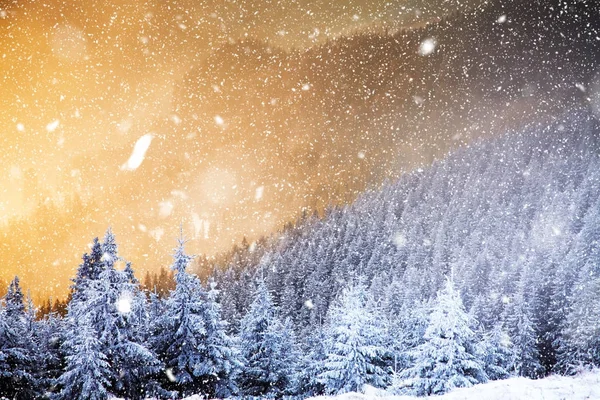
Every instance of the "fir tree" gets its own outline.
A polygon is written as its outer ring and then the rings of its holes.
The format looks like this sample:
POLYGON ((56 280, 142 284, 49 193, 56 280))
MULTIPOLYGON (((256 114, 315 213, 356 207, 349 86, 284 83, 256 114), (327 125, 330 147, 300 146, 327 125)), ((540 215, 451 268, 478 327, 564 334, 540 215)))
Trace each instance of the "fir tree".
POLYGON ((38 353, 38 384, 46 391, 51 391, 55 385, 56 381, 63 371, 64 352, 62 346, 62 340, 65 335, 64 331, 65 327, 64 321, 55 312, 51 312, 43 317, 38 323, 37 321, 36 338, 39 344, 38 353))
POLYGON ((7 293, 5 297, 6 309, 6 313, 8 318, 20 318, 24 316, 25 312, 24 297, 20 285, 19 277, 15 277, 11 282, 8 289, 7 293))
POLYGON ((408 385, 402 390, 420 396, 444 393, 457 387, 468 387, 488 380, 481 362, 475 354, 475 335, 470 326, 469 316, 465 311, 459 293, 454 289, 452 281, 447 280, 445 287, 440 291, 424 336, 425 342, 412 351, 414 365, 401 373, 399 378, 408 379, 408 385))
POLYGON ((296 383, 296 392, 309 397, 322 395, 325 394, 325 387, 319 378, 323 370, 323 365, 327 357, 325 342, 326 338, 324 330, 320 325, 314 331, 306 340, 304 352, 299 364, 298 371, 298 377, 296 383))
POLYGON ((283 323, 278 318, 277 311, 264 281, 260 280, 253 301, 248 312, 241 321, 239 342, 240 350, 244 363, 239 379, 241 388, 244 395, 253 396, 269 396, 280 397, 288 393, 294 382, 296 355, 296 346, 292 329, 289 322, 283 323))
POLYGON ((79 266, 71 287, 72 293, 72 297, 78 300, 80 296, 82 296, 88 281, 97 280, 104 267, 102 260, 102 246, 98 238, 94 238, 90 254, 85 253, 82 258, 82 262, 79 266))
POLYGON ((205 298, 203 313, 205 332, 203 339, 204 348, 201 368, 197 372, 197 376, 203 383, 202 392, 212 397, 225 398, 237 393, 237 387, 234 380, 242 365, 237 349, 232 338, 226 333, 227 323, 222 320, 220 306, 217 301, 218 291, 215 283, 211 282, 208 294, 201 290, 201 297, 205 298))
POLYGON ((597 306, 600 293, 600 279, 596 278, 586 282, 581 282, 575 290, 573 302, 571 309, 567 317, 566 325, 563 332, 564 340, 559 353, 559 363, 563 370, 568 373, 572 373, 576 372, 583 366, 600 365, 600 307, 597 306))
POLYGON ((323 370, 319 377, 328 394, 336 394, 359 391, 363 390, 364 384, 382 388, 389 383, 390 374, 385 367, 389 351, 385 348, 386 332, 380 322, 382 318, 373 305, 372 300, 363 284, 359 283, 348 287, 342 291, 339 301, 335 303, 329 311, 326 328, 326 347, 327 357, 323 365, 323 370))
POLYGON ((107 356, 101 351, 102 345, 96 337, 96 333, 86 318, 82 318, 75 329, 69 330, 64 346, 67 354, 65 371, 60 377, 57 382, 62 388, 54 398, 58 400, 106 400, 109 396, 109 377, 111 376, 110 365, 107 360, 107 356))
MULTIPOLYGON (((98 342, 97 349, 102 355, 102 359, 110 365, 109 375, 98 377, 98 384, 114 395, 121 395, 133 399, 143 398, 156 392, 158 388, 152 377, 161 370, 161 363, 146 343, 145 325, 147 321, 145 298, 141 292, 130 265, 123 271, 115 270, 115 262, 120 259, 117 253, 117 244, 114 236, 109 229, 105 236, 105 243, 99 244, 96 240, 92 252, 93 256, 86 259, 95 261, 84 268, 80 266, 80 270, 89 272, 81 274, 76 294, 68 306, 68 330, 79 330, 82 324, 88 325, 90 332, 98 342), (95 266, 90 270, 89 265, 95 266), (103 249, 101 254, 98 249, 103 249)), ((75 342, 65 340, 65 351, 69 351, 68 344, 75 342)), ((63 384, 66 380, 61 377, 58 382, 63 384)))
POLYGON ((10 283, 5 299, 5 307, 0 307, 0 365, 0 388, 0 395, 16 399, 28 399, 40 394, 36 392, 41 389, 36 374, 38 366, 37 362, 38 350, 35 340, 35 319, 32 308, 27 313, 23 300, 23 296, 18 277, 10 283))
POLYGON ((486 375, 491 380, 505 379, 509 377, 509 371, 515 356, 509 336, 504 330, 501 323, 495 325, 490 332, 482 332, 480 341, 476 346, 476 353, 483 364, 486 375))
POLYGON ((230 339, 225 332, 225 325, 220 317, 220 311, 215 299, 216 293, 209 294, 203 289, 197 276, 189 274, 186 270, 192 258, 184 252, 185 239, 181 238, 174 254, 175 288, 165 303, 163 316, 157 322, 152 340, 154 348, 163 361, 173 381, 170 386, 186 394, 201 392, 211 396, 228 396, 235 392, 233 378, 239 364, 230 339))
POLYGON ((523 283, 520 283, 520 287, 508 309, 506 320, 508 332, 513 346, 515 357, 509 372, 522 376, 533 378, 539 378, 543 373, 543 368, 540 362, 537 341, 537 334, 534 326, 532 309, 523 293, 524 289, 523 283))

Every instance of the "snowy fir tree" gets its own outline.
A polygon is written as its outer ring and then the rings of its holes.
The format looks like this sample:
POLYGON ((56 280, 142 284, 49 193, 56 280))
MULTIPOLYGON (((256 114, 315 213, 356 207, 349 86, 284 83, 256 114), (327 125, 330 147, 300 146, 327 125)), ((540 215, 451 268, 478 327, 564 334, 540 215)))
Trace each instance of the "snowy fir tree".
POLYGON ((9 286, 8 291, 5 297, 6 308, 7 318, 13 318, 18 319, 23 318, 25 314, 25 310, 24 297, 20 285, 19 277, 15 277, 11 282, 9 286))
POLYGON ((429 315, 430 305, 428 301, 422 301, 405 286, 394 281, 388 288, 384 296, 382 307, 384 311, 384 316, 387 323, 387 334, 390 348, 392 352, 392 362, 390 366, 395 374, 407 368, 411 365, 411 351, 423 342, 423 337, 429 321, 429 315))
POLYGON ((533 319, 533 314, 530 305, 523 292, 525 287, 521 287, 514 297, 507 314, 506 320, 507 328, 513 347, 516 356, 510 368, 511 372, 517 375, 532 378, 538 378, 542 375, 543 368, 540 362, 539 351, 537 346, 538 338, 533 319))
POLYGON ((400 378, 406 380, 400 384, 405 386, 402 391, 420 396, 445 393, 454 388, 467 387, 487 381, 487 377, 481 360, 477 357, 475 349, 476 340, 468 315, 465 311, 460 295, 454 288, 452 281, 448 279, 444 288, 439 293, 430 317, 430 321, 424 336, 425 342, 414 349, 412 353, 414 358, 414 365, 400 373, 400 378))
POLYGON ((110 378, 112 374, 107 357, 102 351, 102 345, 98 339, 97 334, 86 317, 81 317, 76 328, 70 330, 64 343, 67 355, 65 359, 66 363, 65 371, 56 382, 61 386, 61 390, 53 397, 58 400, 106 400, 109 396, 110 378))
POLYGON ((56 379, 61 375, 63 371, 65 355, 63 351, 62 341, 65 336, 65 324, 63 319, 53 311, 36 322, 37 327, 35 331, 36 341, 38 344, 37 352, 38 372, 38 385, 45 394, 51 392, 56 385, 56 379))
POLYGON ((278 398, 290 392, 294 385, 297 358, 295 338, 289 321, 281 322, 271 296, 264 281, 259 280, 253 301, 248 312, 243 318, 240 325, 240 332, 238 341, 241 355, 244 363, 239 378, 239 382, 242 393, 247 396, 268 397, 274 397, 278 398))
POLYGON ((78 267, 75 278, 72 280, 73 284, 71 287, 72 293, 72 297, 76 298, 76 302, 82 296, 86 286, 89 281, 97 280, 103 269, 102 256, 103 254, 102 245, 98 238, 94 238, 90 253, 85 253, 82 258, 82 262, 78 267))
POLYGON ((44 366, 38 364, 38 350, 35 335, 36 326, 33 315, 26 311, 23 296, 18 277, 11 282, 4 300, 5 306, 0 305, 0 395, 10 398, 21 399, 32 398, 41 395, 42 385, 38 378, 39 368, 44 366))
POLYGON ((326 346, 326 338, 323 326, 317 326, 305 341, 304 346, 303 353, 299 362, 295 393, 300 393, 306 396, 317 396, 325 394, 325 387, 323 383, 319 378, 323 370, 324 363, 327 357, 326 346))
MULTIPOLYGON (((99 352, 101 359, 109 364, 112 368, 101 370, 89 379, 98 379, 97 384, 105 388, 107 393, 125 396, 132 399, 143 398, 160 390, 153 378, 161 369, 162 364, 146 343, 145 331, 147 322, 145 298, 139 290, 137 281, 133 277, 130 265, 125 271, 116 270, 115 263, 119 260, 116 241, 112 232, 108 229, 103 244, 95 241, 92 250, 93 257, 87 257, 87 261, 96 260, 86 265, 86 256, 78 271, 83 271, 86 267, 88 272, 79 274, 80 280, 76 282, 75 294, 68 306, 67 325, 63 347, 63 351, 75 360, 76 356, 72 354, 72 344, 84 339, 68 337, 75 331, 80 330, 82 323, 97 342, 93 348, 99 352), (102 255, 98 259, 99 254, 98 249, 102 249, 102 255)), ((57 382, 62 386, 67 381, 62 376, 57 382)), ((63 376, 74 366, 68 364, 63 376)))
POLYGON ((217 300, 219 292, 216 287, 216 283, 210 281, 210 288, 208 292, 200 292, 201 297, 204 301, 203 318, 205 329, 203 340, 203 345, 205 349, 203 353, 202 367, 199 372, 199 376, 203 383, 203 393, 214 397, 225 398, 237 393, 237 388, 235 379, 242 365, 238 351, 233 339, 227 333, 227 323, 222 319, 220 305, 217 300))
POLYGON ((153 347, 164 363, 172 383, 164 385, 185 394, 202 393, 207 396, 228 396, 236 392, 234 381, 235 375, 240 365, 233 343, 225 331, 225 323, 221 320, 219 307, 215 300, 216 292, 206 293, 197 276, 190 274, 186 270, 192 258, 186 254, 184 249, 185 241, 182 236, 174 254, 174 262, 172 268, 175 272, 176 285, 164 305, 164 313, 155 324, 152 340, 153 347))
POLYGON ((510 337, 505 331, 499 322, 491 331, 480 333, 481 337, 476 345, 476 356, 480 359, 485 372, 489 380, 494 380, 505 379, 510 376, 509 372, 515 357, 510 337))
POLYGON ((597 305, 600 294, 600 278, 595 278, 589 279, 590 274, 585 274, 588 278, 587 282, 582 280, 576 287, 571 309, 567 317, 566 324, 563 332, 563 341, 559 355, 559 362, 564 371, 570 373, 576 372, 585 366, 596 366, 600 365, 600 307, 597 305))
POLYGON ((349 392, 362 391, 365 385, 369 385, 380 388, 386 387, 390 378, 390 372, 386 367, 386 359, 390 352, 385 346, 387 337, 385 329, 381 324, 382 316, 374 306, 373 301, 363 283, 356 283, 351 285, 343 290, 338 301, 331 308, 327 317, 326 330, 326 358, 323 364, 323 369, 318 378, 325 387, 325 392, 329 394, 339 394, 349 392))

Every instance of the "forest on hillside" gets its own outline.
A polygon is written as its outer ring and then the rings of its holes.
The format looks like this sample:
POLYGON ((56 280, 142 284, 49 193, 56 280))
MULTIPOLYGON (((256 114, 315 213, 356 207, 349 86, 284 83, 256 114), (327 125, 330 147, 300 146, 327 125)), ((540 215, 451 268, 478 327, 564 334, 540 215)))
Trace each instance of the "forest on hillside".
POLYGON ((600 287, 598 218, 600 210, 600 125, 586 109, 579 109, 492 140, 482 140, 379 190, 365 193, 352 205, 329 209, 323 218, 312 216, 261 244, 239 248, 229 266, 216 266, 211 277, 202 281, 188 271, 193 259, 184 252, 185 239, 181 238, 173 256, 174 288, 164 299, 150 290, 142 290, 130 264, 118 255, 116 237, 109 230, 102 241, 97 240, 78 268, 65 318, 53 313, 36 320, 35 307, 25 301, 17 278, 11 283, 1 309, 0 349, 3 362, 0 390, 5 397, 102 398, 112 395, 138 399, 154 396, 163 398, 200 393, 208 397, 251 396, 264 397, 307 396, 358 391, 366 384, 396 393, 428 395, 514 375, 538 378, 553 372, 572 373, 586 366, 600 366, 598 295, 600 287))
POLYGON ((383 32, 362 32, 301 50, 283 50, 255 40, 234 41, 216 50, 187 73, 174 92, 171 118, 152 122, 154 128, 167 132, 139 167, 152 172, 152 179, 135 186, 121 174, 114 182, 106 178, 104 157, 115 149, 108 146, 76 162, 89 182, 101 182, 102 195, 66 197, 58 204, 32 188, 33 219, 12 219, 0 228, 1 265, 24 264, 22 277, 10 277, 0 304, 0 397, 14 399, 175 399, 195 394, 207 398, 301 398, 361 391, 370 386, 390 394, 425 396, 510 377, 541 378, 553 373, 568 375, 600 365, 600 80, 600 6, 591 2, 496 0, 463 14, 449 15, 418 28, 383 32), (168 271, 158 249, 166 229, 156 237, 155 209, 133 219, 141 204, 173 201, 159 226, 174 222, 176 206, 187 214, 195 210, 181 188, 196 187, 198 174, 231 183, 219 168, 230 158, 254 175, 233 191, 218 192, 214 198, 214 233, 230 232, 242 209, 255 237, 213 257, 188 251, 202 231, 183 218, 168 271), (67 299, 49 299, 38 310, 22 283, 41 272, 48 273, 46 286, 54 286, 58 275, 72 272, 67 299), (107 220, 120 197, 119 212, 127 216, 124 230, 109 228, 70 269, 59 269, 63 256, 107 220), (273 224, 289 220, 280 231, 260 236, 263 211, 273 224), (275 188, 269 201, 258 202, 268 184, 275 188), (136 260, 142 252, 148 266, 136 260))

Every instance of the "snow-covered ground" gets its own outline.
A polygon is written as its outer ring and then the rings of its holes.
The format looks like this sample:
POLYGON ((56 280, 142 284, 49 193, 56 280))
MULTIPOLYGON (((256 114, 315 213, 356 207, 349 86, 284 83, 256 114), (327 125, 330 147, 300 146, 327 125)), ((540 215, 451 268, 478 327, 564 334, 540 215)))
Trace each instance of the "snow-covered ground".
MULTIPOLYGON (((364 394, 358 393, 348 393, 337 396, 326 396, 314 397, 306 400, 421 400, 425 399, 446 400, 600 400, 600 369, 592 371, 584 372, 574 377, 569 377, 554 375, 544 379, 534 380, 519 377, 496 381, 478 385, 470 388, 458 389, 441 396, 419 397, 386 395, 381 391, 375 389, 369 390, 364 394)), ((199 394, 181 400, 200 400, 204 398, 199 394)), ((114 398, 110 400, 121 400, 114 398)))
MULTIPOLYGON (((444 395, 427 397, 437 400, 585 400, 600 399, 600 369, 589 372, 584 372, 575 377, 567 377, 555 375, 539 380, 533 380, 525 378, 514 378, 491 382, 464 389, 457 389, 444 395)), ((312 400, 326 400, 330 399, 341 400, 366 400, 370 399, 385 400, 407 400, 424 399, 423 397, 397 396, 380 396, 375 392, 368 392, 364 394, 350 393, 333 397, 317 397, 312 400)))

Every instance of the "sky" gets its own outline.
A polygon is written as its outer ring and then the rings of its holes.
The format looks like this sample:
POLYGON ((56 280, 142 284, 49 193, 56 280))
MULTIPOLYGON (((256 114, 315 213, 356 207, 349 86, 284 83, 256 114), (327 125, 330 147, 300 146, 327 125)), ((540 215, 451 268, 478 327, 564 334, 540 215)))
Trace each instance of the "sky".
MULTIPOLYGON (((216 103, 207 108, 183 112, 180 88, 192 70, 208 60, 213 51, 241 40, 259 40, 285 52, 311 48, 339 36, 369 30, 420 26, 452 12, 461 12, 475 3, 446 1, 277 1, 269 0, 223 1, 159 0, 153 1, 124 0, 20 1, 0 0, 0 215, 4 241, 0 248, 0 278, 7 280, 17 273, 36 297, 65 295, 72 275, 91 240, 111 226, 121 246, 121 255, 133 262, 138 274, 168 265, 179 225, 183 226, 193 252, 210 256, 226 250, 246 237, 250 241, 275 231, 304 211, 351 201, 358 192, 351 179, 361 171, 340 170, 334 183, 329 175, 321 180, 303 170, 302 149, 310 144, 297 127, 260 150, 244 137, 244 123, 254 124, 248 110, 238 110, 242 123, 225 118, 216 103), (211 124, 223 135, 216 141, 186 130, 185 118, 203 118, 202 124, 211 124), (300 154, 297 158, 280 155, 281 142, 286 150, 300 154)), ((365 157, 363 143, 350 149, 359 164, 365 157)), ((312 83, 305 81, 297 89, 310 93, 312 83)), ((224 81, 212 85, 215 92, 224 81)))

